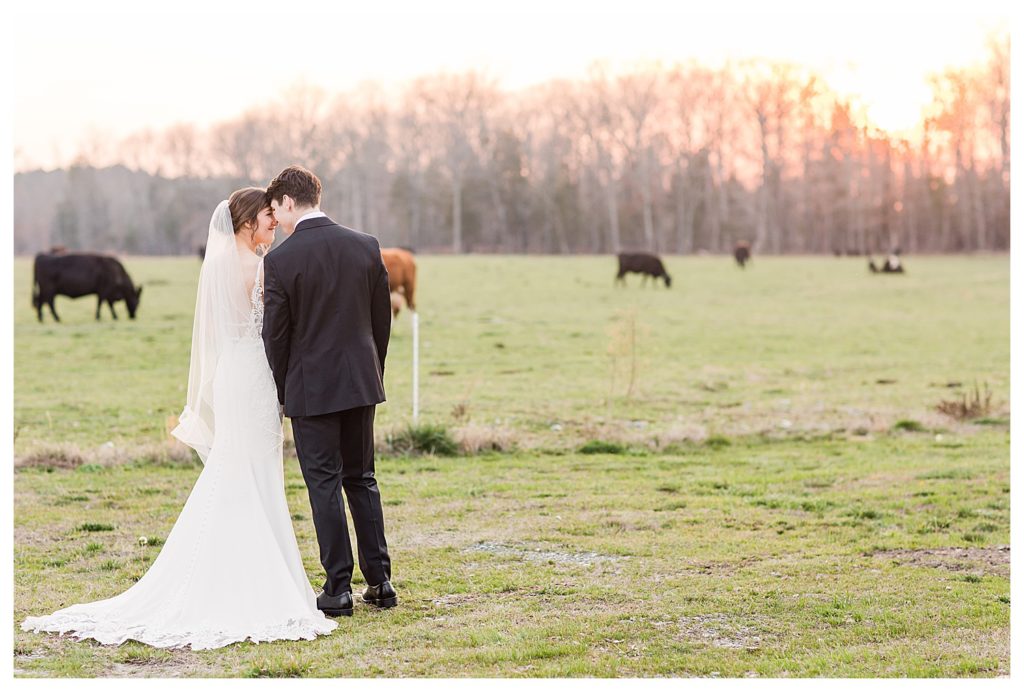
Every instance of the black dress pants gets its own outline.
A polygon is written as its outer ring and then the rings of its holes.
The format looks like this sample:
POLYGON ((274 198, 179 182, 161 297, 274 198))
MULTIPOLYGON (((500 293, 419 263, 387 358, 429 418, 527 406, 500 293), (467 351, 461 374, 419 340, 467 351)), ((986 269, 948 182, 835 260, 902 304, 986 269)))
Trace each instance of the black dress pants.
POLYGON ((292 417, 292 424, 297 455, 309 495, 315 529, 320 550, 320 560, 326 572, 324 591, 333 596, 350 590, 354 563, 345 510, 341 494, 342 488, 348 501, 355 529, 360 570, 368 585, 376 586, 391 579, 391 566, 386 542, 381 498, 374 474, 374 446, 373 425, 375 406, 371 405, 315 416, 292 417))

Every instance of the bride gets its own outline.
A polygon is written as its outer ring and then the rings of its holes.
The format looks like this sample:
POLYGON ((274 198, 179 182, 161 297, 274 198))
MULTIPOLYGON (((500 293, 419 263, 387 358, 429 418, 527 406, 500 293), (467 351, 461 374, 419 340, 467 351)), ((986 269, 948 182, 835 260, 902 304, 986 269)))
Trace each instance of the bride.
POLYGON ((283 436, 276 389, 261 337, 263 315, 261 251, 273 241, 276 222, 261 187, 240 189, 216 207, 210 223, 206 254, 200 276, 193 334, 187 402, 173 435, 196 450, 205 465, 161 552, 144 576, 128 590, 109 599, 67 607, 48 616, 26 618, 21 629, 74 634, 80 640, 88 638, 115 646, 131 639, 161 648, 190 646, 194 650, 218 648, 235 642, 311 639, 330 632, 338 625, 317 609, 315 597, 302 563, 285 498, 282 451, 283 436))

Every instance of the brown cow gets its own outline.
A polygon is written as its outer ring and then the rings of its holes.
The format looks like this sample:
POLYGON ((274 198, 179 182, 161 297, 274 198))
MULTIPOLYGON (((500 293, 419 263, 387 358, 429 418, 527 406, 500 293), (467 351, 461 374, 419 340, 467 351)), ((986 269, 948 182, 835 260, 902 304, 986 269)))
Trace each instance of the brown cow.
POLYGON ((393 315, 397 317, 401 304, 394 298, 396 293, 402 294, 409 309, 415 311, 416 264, 412 254, 407 250, 400 248, 381 248, 381 254, 389 276, 389 286, 392 293, 392 305, 393 315))
POLYGON ((393 313, 393 317, 397 317, 401 309, 403 304, 403 300, 400 293, 396 292, 390 292, 390 302, 393 313))

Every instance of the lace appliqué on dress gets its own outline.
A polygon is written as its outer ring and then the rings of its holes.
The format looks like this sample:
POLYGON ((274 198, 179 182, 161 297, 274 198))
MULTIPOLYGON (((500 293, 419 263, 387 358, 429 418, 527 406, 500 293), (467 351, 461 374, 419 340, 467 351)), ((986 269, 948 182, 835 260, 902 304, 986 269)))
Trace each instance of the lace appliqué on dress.
POLYGON ((255 629, 250 627, 222 628, 212 625, 183 632, 171 630, 163 630, 158 626, 149 626, 142 624, 127 625, 105 617, 97 618, 85 613, 56 613, 50 616, 26 618, 21 627, 22 631, 50 632, 62 635, 68 634, 78 641, 93 639, 103 645, 119 645, 132 640, 158 648, 190 648, 194 651, 220 648, 237 642, 250 641, 256 643, 283 640, 314 640, 317 636, 333 632, 337 624, 323 617, 291 618, 284 622, 255 629))
POLYGON ((261 339, 262 333, 264 313, 263 288, 261 281, 263 266, 263 259, 261 258, 257 268, 256 277, 253 288, 250 294, 250 314, 245 333, 246 337, 261 339))

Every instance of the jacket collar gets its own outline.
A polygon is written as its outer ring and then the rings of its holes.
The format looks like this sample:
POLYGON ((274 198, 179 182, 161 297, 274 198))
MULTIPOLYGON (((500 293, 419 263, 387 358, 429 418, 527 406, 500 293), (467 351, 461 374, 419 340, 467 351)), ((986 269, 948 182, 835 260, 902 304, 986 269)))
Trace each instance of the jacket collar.
POLYGON ((301 221, 295 228, 294 232, 331 225, 336 225, 334 221, 327 216, 322 216, 301 221))

